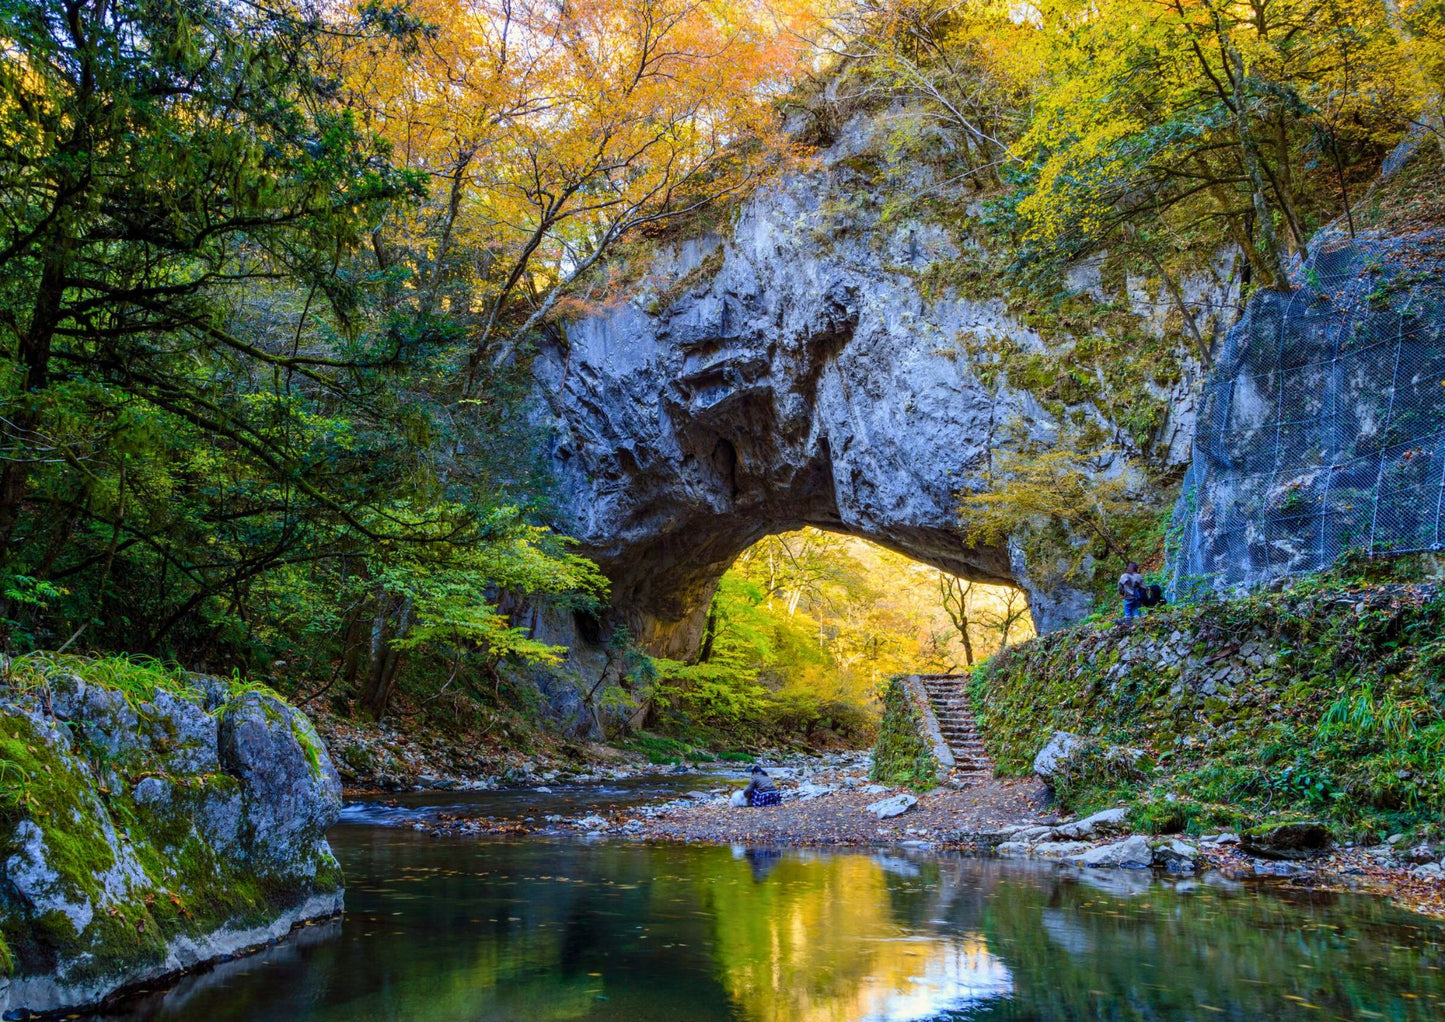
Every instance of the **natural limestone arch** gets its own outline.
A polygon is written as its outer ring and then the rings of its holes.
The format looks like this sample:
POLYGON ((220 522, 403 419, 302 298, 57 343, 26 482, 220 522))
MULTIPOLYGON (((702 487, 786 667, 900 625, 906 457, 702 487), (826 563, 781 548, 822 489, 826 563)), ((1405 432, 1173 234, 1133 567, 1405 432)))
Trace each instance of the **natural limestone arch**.
MULTIPOLYGON (((653 654, 686 659, 696 652, 716 581, 741 552, 765 535, 809 525, 863 538, 962 577, 1027 588, 1037 628, 1054 628, 1085 612, 1080 593, 1040 591, 1006 545, 975 546, 964 542, 956 516, 957 492, 981 485, 999 427, 1012 417, 1041 422, 1046 416, 1029 395, 984 386, 952 341, 957 332, 1002 321, 991 304, 952 302, 925 308, 911 280, 878 270, 876 276, 839 263, 794 259, 773 248, 748 253, 733 241, 715 274, 665 309, 648 311, 641 298, 569 326, 565 340, 542 348, 533 364, 538 390, 551 417, 551 461, 563 500, 558 527, 581 541, 581 552, 597 561, 613 583, 614 612, 653 654)), ((684 245, 675 274, 685 276, 719 250, 716 242, 684 245)))
MULTIPOLYGON (((1047 441, 1058 425, 1031 393, 1011 386, 987 352, 995 340, 1023 350, 1042 350, 1042 338, 1010 315, 1002 299, 924 298, 919 281, 934 265, 961 255, 945 230, 924 223, 886 222, 866 212, 878 204, 865 196, 845 218, 828 210, 860 187, 840 169, 865 136, 845 134, 815 173, 793 175, 756 194, 740 209, 726 237, 697 238, 663 250, 631 297, 560 329, 536 354, 533 371, 561 500, 557 523, 613 580, 614 611, 654 654, 687 659, 696 652, 710 598, 721 574, 741 552, 764 535, 808 525, 861 537, 964 578, 1025 588, 1037 631, 1052 630, 1088 614, 1089 600, 1077 590, 1039 585, 1015 547, 965 544, 956 515, 957 494, 986 487, 992 451, 1011 425, 1047 441)), ((1183 467, 1192 437, 1195 380, 1185 372, 1172 393, 1160 395, 1171 412, 1155 442, 1155 459, 1183 467)), ((1139 312, 1162 334, 1165 303, 1151 303, 1145 293, 1139 312)), ((1068 412, 1109 425, 1100 409, 1084 404, 1068 412)), ((1089 267, 1080 268, 1079 287, 1092 287, 1089 267)), ((892 181, 892 191, 926 184, 892 181)))

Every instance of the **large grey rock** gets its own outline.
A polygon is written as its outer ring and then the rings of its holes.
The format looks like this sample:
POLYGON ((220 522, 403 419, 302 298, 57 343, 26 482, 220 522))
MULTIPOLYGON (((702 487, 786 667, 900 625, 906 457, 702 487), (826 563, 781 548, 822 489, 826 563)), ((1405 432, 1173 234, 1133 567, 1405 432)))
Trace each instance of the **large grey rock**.
POLYGON ((161 689, 148 704, 141 707, 142 719, 148 722, 145 736, 151 751, 167 771, 184 774, 216 773, 220 768, 218 756, 218 724, 215 716, 197 703, 161 689))
POLYGON ((1088 839, 1119 832, 1125 830, 1129 809, 1125 807, 1118 807, 1100 811, 1082 819, 1053 828, 1054 835, 1066 839, 1088 839))
POLYGON ((1327 851, 1333 843, 1328 826, 1318 821, 1291 821, 1261 825, 1246 831, 1241 836, 1241 849, 1249 854, 1265 858, 1294 860, 1310 858, 1327 851))
POLYGON ((64 673, 50 678, 51 702, 55 718, 69 722, 78 738, 108 758, 124 758, 134 753, 140 740, 137 714, 123 692, 89 684, 74 674, 64 673))
POLYGON ((323 835, 339 811, 339 784, 324 749, 304 716, 270 694, 248 691, 222 705, 201 686, 161 688, 146 698, 57 671, 20 689, 0 685, 0 736, 25 749, 14 769, 30 777, 29 798, 0 823, 0 922, 15 957, 14 973, 0 979, 0 1015, 49 1012, 98 1001, 119 987, 150 981, 212 958, 232 955, 282 935, 299 922, 340 911, 340 871, 323 835))
POLYGON ((287 870, 315 870, 315 858, 297 854, 297 850, 324 846, 324 832, 339 819, 341 804, 341 780, 312 725, 300 712, 268 694, 251 690, 230 701, 222 710, 219 737, 221 762, 242 784, 242 804, 251 852, 269 867, 287 870))
POLYGON ((1077 865, 1099 868, 1147 868, 1153 864, 1153 853, 1146 838, 1140 835, 1135 835, 1119 841, 1092 848, 1076 856, 1070 857, 1069 861, 1077 865))
MULTIPOLYGON (((556 437, 549 456, 563 500, 558 523, 611 578, 617 608, 653 653, 676 657, 694 654, 715 582, 741 551, 768 533, 810 525, 861 536, 953 573, 984 581, 1023 584, 1037 625, 1044 631, 1077 620, 1090 610, 1084 593, 1045 582, 1016 544, 966 544, 957 519, 957 492, 986 487, 991 453, 1011 421, 1045 441, 1060 427, 1035 396, 996 371, 990 343, 1042 352, 1040 335, 1011 315, 1001 297, 922 296, 919 280, 932 266, 960 256, 959 244, 937 225, 877 217, 884 196, 845 165, 862 150, 882 147, 889 127, 860 118, 825 155, 819 171, 789 175, 744 203, 728 235, 691 239, 661 253, 650 269, 656 284, 542 342, 533 366, 543 423, 556 437), (853 209, 845 223, 828 211, 841 202, 853 209)), ((1164 398, 1170 413, 1155 451, 1168 464, 1183 465, 1192 433, 1196 366, 1186 352, 1180 381, 1164 398)), ((1136 309, 1162 337, 1170 301, 1152 286, 1135 279, 1129 287, 1136 309)), ((916 164, 897 168, 890 190, 939 186, 916 164)), ((1187 285, 1200 308, 1224 308, 1227 288, 1187 285)), ((1085 401, 1070 411, 1103 424, 1109 412, 1085 401)), ((1091 291, 1098 285, 1097 267, 1078 286, 1091 291)), ((1122 460, 1100 466, 1103 474, 1123 472, 1122 460)))
POLYGON ((1033 771, 1046 782, 1055 777, 1060 767, 1074 751, 1081 747, 1084 741, 1080 736, 1064 731, 1056 731, 1036 755, 1033 762, 1033 771))
POLYGON ((899 816, 916 805, 919 799, 909 793, 901 793, 868 805, 866 809, 881 820, 899 816))
POLYGON ((1177 838, 1168 838, 1156 844, 1153 851, 1153 864, 1177 872, 1189 872, 1196 868, 1200 855, 1197 847, 1177 838))

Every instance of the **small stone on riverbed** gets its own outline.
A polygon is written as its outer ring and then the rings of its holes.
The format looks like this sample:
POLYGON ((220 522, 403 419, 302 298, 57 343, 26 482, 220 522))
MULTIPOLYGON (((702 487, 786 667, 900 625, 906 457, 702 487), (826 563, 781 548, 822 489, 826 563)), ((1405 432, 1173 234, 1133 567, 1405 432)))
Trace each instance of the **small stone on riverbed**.
POLYGON ((1176 838, 1169 838, 1157 844, 1153 851, 1153 864, 1175 872, 1191 872, 1196 869, 1199 858, 1199 851, 1197 847, 1176 838))
POLYGON ((1149 868, 1153 862, 1153 852, 1150 848, 1147 839, 1140 835, 1135 835, 1115 842, 1096 847, 1069 858, 1073 864, 1089 867, 1102 868, 1149 868))
POLYGON ((901 815, 918 804, 918 798, 908 793, 903 793, 868 805, 866 809, 880 820, 891 818, 901 815))

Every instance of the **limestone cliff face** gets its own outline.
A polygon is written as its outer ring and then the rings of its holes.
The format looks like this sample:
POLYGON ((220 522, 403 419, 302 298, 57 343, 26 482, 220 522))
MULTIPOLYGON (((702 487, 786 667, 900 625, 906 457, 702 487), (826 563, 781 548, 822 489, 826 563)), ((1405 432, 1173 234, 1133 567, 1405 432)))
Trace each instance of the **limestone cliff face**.
MULTIPOLYGON (((1023 348, 1042 348, 1044 340, 1010 316, 1002 300, 923 299, 918 280, 934 263, 958 257, 958 245, 943 228, 919 221, 885 222, 879 210, 888 197, 934 186, 924 171, 893 165, 886 182, 862 181, 849 168, 851 154, 876 142, 876 126, 860 121, 823 157, 820 169, 790 176, 752 197, 725 236, 696 239, 664 252, 653 269, 654 284, 602 314, 568 326, 564 343, 542 349, 535 365, 537 387, 556 434, 551 454, 565 503, 560 528, 578 538, 613 580, 615 603, 654 653, 686 657, 694 651, 717 578, 743 549, 767 533, 811 525, 861 536, 951 572, 989 582, 1018 582, 1028 589, 1036 626, 1049 630, 1087 613, 1087 600, 1077 591, 1035 585, 1020 555, 1006 544, 978 548, 962 542, 955 510, 960 489, 982 487, 1001 428, 1013 419, 1043 437, 1058 425, 1034 396, 995 373, 981 381, 977 350, 960 340, 1004 337, 1023 348)), ((1194 370, 1190 365, 1169 400, 1173 412, 1157 440, 1156 457, 1182 465, 1192 431, 1194 370)), ((1168 302, 1137 284, 1128 291, 1145 320, 1161 329, 1168 302)), ((1103 411, 1086 403, 1072 412, 1106 422, 1103 411)), ((1087 265, 1078 274, 1081 291, 1098 284, 1087 265)))
POLYGON ((1388 237, 1317 237, 1290 293, 1261 291, 1251 299, 1246 316, 1227 338, 1204 393, 1194 457, 1175 516, 1174 547, 1170 552, 1177 593, 1246 588, 1291 574, 1328 568, 1347 552, 1372 555, 1445 549, 1445 261, 1445 234, 1437 231, 1388 237))

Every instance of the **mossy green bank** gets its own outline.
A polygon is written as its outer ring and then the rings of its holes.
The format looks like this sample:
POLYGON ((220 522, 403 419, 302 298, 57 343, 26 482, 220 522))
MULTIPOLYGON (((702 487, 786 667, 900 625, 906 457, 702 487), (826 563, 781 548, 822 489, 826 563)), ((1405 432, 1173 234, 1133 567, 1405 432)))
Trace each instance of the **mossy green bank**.
MULTIPOLYGON (((219 930, 243 931, 261 927, 310 898, 340 891, 341 873, 318 835, 295 849, 295 868, 259 861, 250 804, 258 795, 217 756, 220 721, 248 696, 282 709, 288 732, 317 780, 331 765, 308 723, 272 694, 232 680, 198 679, 158 663, 114 657, 98 659, 33 655, 0 662, 0 859, 7 865, 0 889, 0 974, 53 978, 62 988, 99 990, 111 979, 168 967, 178 938, 201 942, 219 930)), ((30 1003, 4 1006, 52 1008, 30 1003)))
POLYGON ((1028 774, 1035 755, 1056 731, 1070 731, 1102 745, 1125 745, 1145 752, 1136 775, 1101 775, 1092 783, 1075 783, 1059 794, 1065 808, 1079 813, 1125 802, 1140 829, 1195 832, 1282 818, 1323 818, 1343 838, 1377 839, 1398 832, 1439 837, 1445 815, 1445 600, 1440 586, 1427 583, 1338 585, 1306 580, 1287 589, 1236 600, 1172 608, 1129 625, 1081 626, 1052 633, 1007 651, 976 669, 970 687, 988 751, 1004 774, 1028 774))

